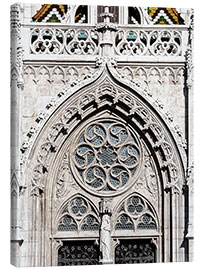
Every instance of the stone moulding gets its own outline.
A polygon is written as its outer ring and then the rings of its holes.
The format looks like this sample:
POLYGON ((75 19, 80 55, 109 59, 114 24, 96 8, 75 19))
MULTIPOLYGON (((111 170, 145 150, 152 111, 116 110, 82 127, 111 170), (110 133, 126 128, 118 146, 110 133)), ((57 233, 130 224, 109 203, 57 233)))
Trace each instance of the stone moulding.
MULTIPOLYGON (((55 151, 59 145, 60 135, 51 136, 52 131, 56 132, 55 125, 60 123, 61 125, 58 131, 67 135, 69 132, 70 120, 77 116, 77 115, 82 118, 86 107, 94 101, 98 106, 103 96, 107 95, 112 97, 112 104, 117 104, 121 102, 127 106, 129 111, 128 116, 132 117, 136 115, 140 117, 144 123, 142 129, 145 132, 153 133, 156 139, 156 142, 152 144, 155 149, 159 148, 164 155, 164 159, 162 162, 162 169, 166 168, 168 170, 170 177, 170 182, 165 183, 165 189, 173 189, 174 191, 179 193, 183 185, 183 181, 179 182, 181 177, 183 180, 184 168, 185 164, 184 162, 185 158, 184 151, 175 143, 179 140, 176 139, 177 135, 173 135, 173 129, 167 130, 164 117, 160 117, 164 114, 159 112, 157 117, 157 108, 150 111, 149 98, 151 99, 151 97, 143 96, 143 91, 131 83, 122 82, 120 76, 115 72, 115 68, 106 64, 97 74, 97 79, 91 79, 91 81, 101 81, 102 77, 104 78, 98 87, 91 92, 91 87, 95 82, 79 85, 77 89, 83 88, 86 89, 90 88, 87 92, 82 94, 79 99, 72 98, 72 104, 66 105, 66 109, 62 111, 62 109, 68 100, 67 96, 63 97, 63 101, 54 106, 54 110, 52 110, 52 115, 59 115, 57 122, 52 123, 47 134, 47 138, 44 142, 43 145, 47 143, 50 145, 49 150, 44 151, 42 144, 38 149, 38 154, 36 158, 36 165, 34 169, 35 172, 37 167, 41 169, 37 171, 37 177, 44 176, 48 169, 47 164, 46 164, 51 155, 54 155, 55 151), (121 82, 116 84, 112 80, 112 76, 115 80, 121 82), (39 152, 43 152, 43 160, 39 158, 42 154, 39 152), (126 86, 128 90, 122 91, 126 86), (56 113, 58 109, 61 113, 56 113), (145 106, 143 102, 143 101, 145 101, 145 106)), ((37 183, 33 182, 33 189, 38 188, 39 183, 43 185, 39 179, 37 183)), ((48 130, 45 127, 51 119, 47 123, 43 123, 44 127, 43 130, 48 130)), ((32 150, 31 155, 35 155, 32 150)), ((34 149, 36 146, 37 139, 35 143, 34 149)))

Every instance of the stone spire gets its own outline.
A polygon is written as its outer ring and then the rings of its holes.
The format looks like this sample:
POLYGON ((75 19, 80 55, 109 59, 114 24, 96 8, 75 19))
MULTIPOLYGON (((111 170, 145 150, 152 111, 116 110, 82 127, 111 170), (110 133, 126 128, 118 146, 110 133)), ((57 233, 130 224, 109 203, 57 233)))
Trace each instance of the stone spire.
POLYGON ((114 34, 113 32, 117 31, 117 25, 110 22, 110 18, 114 16, 113 15, 109 10, 109 6, 105 6, 104 14, 103 12, 100 16, 104 18, 104 22, 100 23, 97 25, 96 26, 96 31, 101 32, 102 34, 102 39, 100 43, 101 51, 101 56, 112 56, 114 55, 113 44, 112 40, 114 40, 114 34))

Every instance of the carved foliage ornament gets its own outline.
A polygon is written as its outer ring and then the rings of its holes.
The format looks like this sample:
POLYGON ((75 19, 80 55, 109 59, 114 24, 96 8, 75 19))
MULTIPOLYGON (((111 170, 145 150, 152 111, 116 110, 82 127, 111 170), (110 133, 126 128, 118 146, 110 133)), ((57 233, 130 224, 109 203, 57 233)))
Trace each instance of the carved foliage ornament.
POLYGON ((101 120, 90 124, 84 129, 82 131, 76 141, 76 146, 74 146, 72 165, 76 175, 76 179, 80 179, 79 181, 81 185, 90 191, 97 192, 97 194, 111 194, 116 195, 117 191, 121 191, 128 187, 132 180, 135 180, 141 160, 141 147, 134 133, 127 127, 121 121, 113 120, 101 120))

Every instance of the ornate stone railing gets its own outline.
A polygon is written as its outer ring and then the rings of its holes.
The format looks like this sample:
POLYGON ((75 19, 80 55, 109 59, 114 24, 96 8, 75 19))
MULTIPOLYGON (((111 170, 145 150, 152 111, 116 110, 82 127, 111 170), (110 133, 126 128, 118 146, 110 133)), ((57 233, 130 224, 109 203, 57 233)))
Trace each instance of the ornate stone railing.
POLYGON ((94 55, 98 54, 98 47, 99 37, 97 32, 93 29, 78 29, 70 28, 72 29, 49 28, 42 28, 38 27, 31 30, 31 39, 30 48, 32 54, 56 54, 85 55, 94 55))
POLYGON ((188 37, 187 36, 187 26, 146 26, 133 26, 129 25, 120 27, 119 25, 115 25, 115 29, 113 31, 109 30, 108 25, 103 24, 103 28, 101 31, 102 25, 62 25, 57 23, 48 25, 40 24, 30 24, 25 26, 30 35, 29 52, 30 55, 76 55, 80 56, 93 55, 102 55, 102 45, 106 39, 104 41, 104 33, 109 32, 109 40, 113 49, 113 54, 116 56, 153 56, 157 57, 168 56, 184 56, 188 37))
POLYGON ((182 49, 181 47, 182 43, 182 35, 180 31, 168 30, 145 30, 131 29, 126 31, 122 30, 118 31, 115 41, 115 52, 119 55, 142 55, 165 56, 174 56, 181 55, 182 49))

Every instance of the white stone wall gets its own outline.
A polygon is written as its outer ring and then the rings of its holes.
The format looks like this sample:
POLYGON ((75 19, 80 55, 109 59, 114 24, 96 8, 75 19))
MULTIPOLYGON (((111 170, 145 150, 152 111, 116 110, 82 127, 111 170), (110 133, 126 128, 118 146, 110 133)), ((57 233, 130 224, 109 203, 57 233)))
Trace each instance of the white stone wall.
MULTIPOLYGON (((40 150, 38 143, 44 140, 52 124, 58 116, 58 111, 55 116, 54 110, 63 106, 63 98, 72 94, 85 85, 88 86, 88 80, 93 81, 101 69, 103 60, 105 65, 109 62, 115 74, 115 78, 120 78, 121 84, 129 85, 135 92, 140 89, 137 93, 146 103, 150 101, 154 111, 159 113, 168 124, 168 128, 179 148, 181 160, 186 171, 187 161, 185 150, 188 139, 188 102, 185 54, 188 47, 188 37, 187 27, 171 28, 182 32, 181 54, 176 56, 141 56, 124 56, 117 53, 110 41, 116 34, 113 27, 99 34, 99 39, 106 42, 98 48, 96 55, 82 55, 62 53, 58 55, 49 54, 47 55, 31 53, 30 30, 33 26, 30 22, 32 17, 40 7, 40 5, 28 5, 16 6, 18 15, 17 21, 21 20, 22 25, 16 27, 21 33, 13 33, 12 37, 13 55, 12 59, 14 79, 12 91, 13 105, 16 101, 12 122, 14 129, 12 133, 19 139, 13 138, 12 151, 16 152, 15 159, 17 164, 12 165, 12 171, 16 176, 13 180, 17 196, 17 201, 14 205, 13 211, 17 213, 14 220, 11 249, 12 263, 17 266, 48 266, 52 264, 46 256, 51 256, 51 250, 46 247, 53 241, 53 250, 57 250, 61 244, 54 239, 50 240, 50 235, 52 223, 44 219, 53 215, 49 212, 44 212, 44 206, 49 206, 53 203, 49 194, 47 202, 43 205, 44 191, 42 186, 34 186, 42 196, 31 196, 33 186, 32 179, 33 169, 38 161, 36 152, 40 150), (16 41, 24 50, 20 65, 14 61, 19 58, 19 54, 14 55, 17 50, 16 41), (45 250, 40 248, 43 241, 47 242, 45 250), (38 211, 42 211, 42 216, 37 216, 38 211), (51 122, 49 127, 46 126, 47 120, 51 122), (115 59, 106 58, 106 55, 115 59), (117 66, 113 67, 114 60, 117 66), (47 227, 44 231, 44 223, 47 227), (20 119, 19 123, 15 122, 20 119)), ((176 245, 184 240, 181 235, 184 229, 184 211, 183 196, 179 198, 175 191, 171 191, 174 196, 174 204, 177 208, 177 213, 173 213, 174 225, 180 224, 178 228, 174 228, 174 238, 178 238, 176 245)), ((173 261, 184 261, 184 256, 182 250, 178 250, 177 246, 173 248, 173 261)), ((191 229, 188 237, 189 241, 189 253, 192 258, 193 233, 191 229)), ((169 244, 165 246, 165 261, 169 261, 169 244)), ((95 206, 99 204, 100 198, 89 195, 95 206)), ((94 8, 91 8, 91 22, 94 22, 96 14, 94 8)), ((166 214, 169 209, 169 195, 166 193, 166 214)), ((124 9, 120 8, 122 21, 126 21, 124 9)), ((113 209, 118 202, 118 197, 114 197, 112 207, 113 209)), ((156 208, 159 213, 160 210, 161 199, 158 199, 156 208)), ((68 196, 78 193, 78 187, 70 192, 68 196)), ((158 236, 157 241, 159 252, 161 249, 161 242, 158 236)), ((49 174, 50 178, 56 173, 53 169, 49 174)), ((165 214, 165 224, 171 225, 165 214)), ((193 211, 193 202, 189 207, 189 212, 193 211)), ((166 233, 165 241, 169 240, 170 234, 166 233)), ((190 229, 192 226, 192 214, 190 214, 190 229)), ((187 11, 180 9, 186 18, 187 11)), ((162 255, 160 251, 158 260, 162 261, 162 255)), ((139 190, 139 186, 134 186, 135 191, 139 190)), ((43 149, 42 158, 47 150, 43 149)), ((146 175, 143 168, 142 178, 146 175)), ((194 195, 190 192, 191 200, 194 195)), ((56 265, 57 260, 51 262, 56 265)), ((164 172, 164 177, 168 178, 164 172)), ((62 200, 66 201, 66 196, 62 200)), ((170 229, 166 226, 166 231, 170 229)), ((180 173, 184 175, 185 171, 180 173)), ((63 24, 62 29, 65 29, 63 24)))

